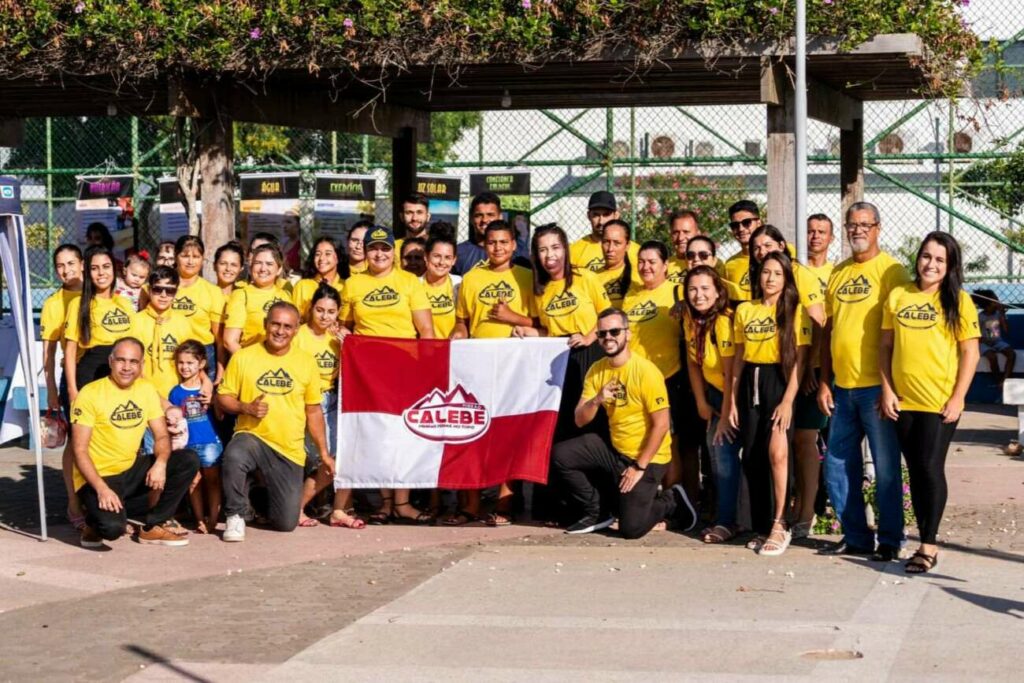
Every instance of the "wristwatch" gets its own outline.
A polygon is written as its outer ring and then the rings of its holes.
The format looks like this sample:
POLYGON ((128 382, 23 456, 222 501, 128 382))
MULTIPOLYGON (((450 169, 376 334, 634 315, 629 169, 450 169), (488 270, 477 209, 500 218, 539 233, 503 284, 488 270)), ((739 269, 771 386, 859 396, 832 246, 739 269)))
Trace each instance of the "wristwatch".
POLYGON ((630 467, 638 471, 642 472, 646 471, 646 467, 640 467, 637 461, 633 461, 630 463, 630 467))

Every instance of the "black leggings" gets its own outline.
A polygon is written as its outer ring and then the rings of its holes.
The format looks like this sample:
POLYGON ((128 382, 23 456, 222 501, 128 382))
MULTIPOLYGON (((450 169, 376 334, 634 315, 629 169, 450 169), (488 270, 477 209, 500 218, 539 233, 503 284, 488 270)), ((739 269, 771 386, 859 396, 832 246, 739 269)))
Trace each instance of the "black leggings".
MULTIPOLYGON (((739 384, 737 400, 740 436, 743 449, 742 464, 748 484, 752 530, 763 535, 771 533, 775 517, 774 484, 769 455, 769 443, 773 432, 772 415, 781 401, 786 389, 786 382, 780 364, 745 363, 739 384)), ((790 480, 793 470, 792 463, 793 451, 791 445, 793 434, 793 421, 787 434, 789 466, 790 480)), ((787 480, 787 492, 791 486, 787 480)))
POLYGON ((575 410, 581 397, 585 378, 590 367, 605 355, 603 349, 598 343, 594 342, 588 346, 574 348, 570 350, 553 441, 555 443, 588 433, 594 433, 608 439, 607 415, 600 409, 594 419, 582 428, 575 425, 575 410))
POLYGON ((947 500, 948 491, 945 473, 945 463, 949 447, 958 423, 944 423, 941 414, 905 410, 900 412, 897 424, 897 435, 909 472, 912 503, 922 544, 932 545, 936 544, 938 528, 947 500))
POLYGON ((109 357, 113 348, 111 344, 87 348, 77 363, 76 370, 76 383, 79 393, 84 386, 94 381, 110 375, 109 357))

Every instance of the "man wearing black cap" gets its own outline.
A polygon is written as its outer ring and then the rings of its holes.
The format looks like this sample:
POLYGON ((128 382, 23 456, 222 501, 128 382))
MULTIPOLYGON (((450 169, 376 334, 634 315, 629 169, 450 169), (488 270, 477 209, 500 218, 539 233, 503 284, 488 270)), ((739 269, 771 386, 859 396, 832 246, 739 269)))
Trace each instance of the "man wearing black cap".
MULTIPOLYGON (((620 215, 617 209, 616 199, 612 193, 607 191, 599 191, 592 194, 589 201, 587 214, 591 227, 591 234, 579 239, 570 246, 570 260, 573 266, 588 269, 593 272, 598 272, 603 269, 605 263, 601 243, 604 225, 609 221, 619 219, 620 215)), ((635 267, 640 246, 635 242, 630 242, 627 253, 628 257, 635 267)))

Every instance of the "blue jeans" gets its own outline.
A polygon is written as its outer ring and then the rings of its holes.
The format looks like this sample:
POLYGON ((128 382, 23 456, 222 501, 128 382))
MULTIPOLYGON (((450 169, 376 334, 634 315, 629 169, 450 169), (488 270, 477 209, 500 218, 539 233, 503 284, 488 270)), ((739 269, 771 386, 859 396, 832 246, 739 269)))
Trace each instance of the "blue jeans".
MULTIPOLYGON (((732 526, 736 524, 737 508, 741 478, 741 441, 737 433, 732 443, 726 442, 716 446, 712 443, 714 434, 720 419, 728 419, 713 415, 707 427, 707 445, 711 458, 711 465, 716 484, 717 504, 715 523, 725 526, 732 526)), ((723 394, 714 387, 707 384, 706 391, 708 403, 716 410, 721 411, 723 394)))
POLYGON ((824 463, 825 481, 828 493, 848 544, 862 548, 874 548, 874 538, 866 522, 862 484, 864 474, 861 444, 863 437, 867 437, 876 474, 876 500, 878 507, 878 542, 899 547, 904 539, 900 450, 894 421, 880 417, 877 408, 881 392, 881 386, 847 389, 836 386, 834 390, 834 407, 826 457, 824 463))
MULTIPOLYGON (((322 394, 321 407, 325 423, 325 436, 328 452, 334 455, 336 449, 334 441, 337 433, 337 415, 338 393, 333 391, 322 394)), ((307 430, 304 443, 306 454, 305 472, 309 477, 316 471, 320 463, 320 453, 307 430)))

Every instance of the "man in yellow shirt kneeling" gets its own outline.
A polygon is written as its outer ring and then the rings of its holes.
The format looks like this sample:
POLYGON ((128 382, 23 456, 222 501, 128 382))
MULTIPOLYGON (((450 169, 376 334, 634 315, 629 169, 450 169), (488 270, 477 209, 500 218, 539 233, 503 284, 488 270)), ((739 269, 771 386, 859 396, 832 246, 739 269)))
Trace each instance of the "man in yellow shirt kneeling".
POLYGON ((618 489, 619 531, 625 538, 641 538, 661 521, 671 517, 683 531, 692 528, 696 520, 695 511, 680 484, 659 493, 659 485, 671 457, 669 431, 669 401, 662 374, 652 362, 629 351, 629 321, 622 309, 610 308, 600 313, 597 325, 597 338, 607 356, 591 366, 587 373, 581 398, 575 410, 575 423, 581 427, 591 422, 602 407, 608 416, 610 443, 597 434, 587 434, 555 444, 552 455, 552 468, 561 479, 569 496, 582 510, 583 516, 565 531, 570 534, 582 534, 606 528, 613 523, 613 501, 602 501, 592 479, 606 477, 613 479, 618 489))
POLYGON ((96 549, 124 534, 127 520, 125 500, 149 489, 161 492, 159 498, 146 514, 142 528, 138 530, 137 539, 140 543, 179 546, 188 545, 188 538, 162 526, 173 514, 184 497, 199 467, 198 457, 193 451, 185 449, 172 451, 161 401, 156 389, 148 380, 141 379, 144 351, 142 343, 137 338, 127 337, 114 343, 109 358, 111 376, 91 382, 82 388, 71 407, 72 441, 75 462, 74 485, 85 510, 86 524, 81 533, 81 546, 96 549), (152 430, 154 441, 153 455, 139 454, 139 448, 147 426, 152 430))

